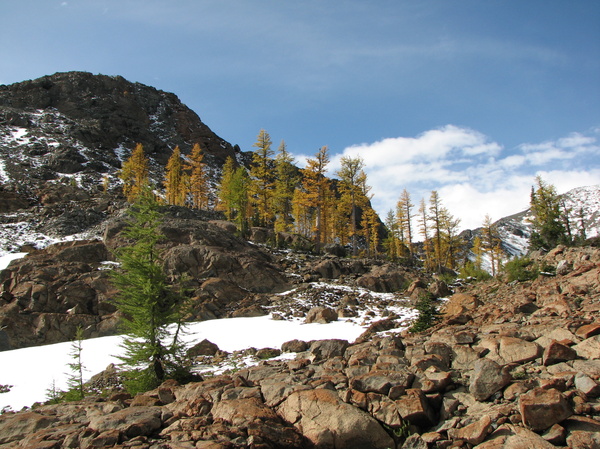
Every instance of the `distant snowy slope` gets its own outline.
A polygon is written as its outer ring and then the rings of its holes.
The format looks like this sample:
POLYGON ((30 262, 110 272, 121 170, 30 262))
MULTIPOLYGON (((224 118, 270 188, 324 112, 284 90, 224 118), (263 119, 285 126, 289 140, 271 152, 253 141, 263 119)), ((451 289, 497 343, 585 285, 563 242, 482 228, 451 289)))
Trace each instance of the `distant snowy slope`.
MULTIPOLYGON (((572 234, 578 234, 581 227, 582 218, 587 238, 600 236, 600 185, 589 186, 576 188, 561 195, 564 207, 568 210, 572 234)), ((529 238, 531 234, 531 227, 529 220, 531 213, 529 209, 511 216, 502 218, 495 223, 501 238, 505 251, 511 255, 521 255, 527 252, 529 238)))

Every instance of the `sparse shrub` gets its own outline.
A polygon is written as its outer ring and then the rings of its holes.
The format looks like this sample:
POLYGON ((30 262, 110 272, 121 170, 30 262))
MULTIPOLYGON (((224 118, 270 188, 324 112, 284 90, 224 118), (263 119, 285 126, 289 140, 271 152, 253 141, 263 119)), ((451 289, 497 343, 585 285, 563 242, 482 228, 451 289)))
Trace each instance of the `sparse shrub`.
POLYGON ((477 268, 473 262, 467 261, 463 267, 460 272, 460 277, 466 279, 470 278, 478 281, 487 280, 491 278, 491 274, 481 268, 477 268))
POLYGON ((0 384, 0 394, 4 393, 8 393, 12 387, 12 385, 4 385, 0 384))
POLYGON ((420 313, 417 318, 409 329, 409 332, 415 333, 423 331, 433 326, 438 319, 440 315, 434 302, 433 296, 429 293, 425 293, 420 296, 415 305, 415 309, 420 313))
POLYGON ((443 281, 444 282, 448 285, 452 284, 456 279, 456 275, 449 272, 444 272, 438 275, 439 280, 443 281))
POLYGON ((523 256, 521 257, 517 257, 506 263, 504 269, 507 276, 507 281, 510 282, 515 281, 522 282, 536 279, 538 276, 540 271, 530 258, 523 256))

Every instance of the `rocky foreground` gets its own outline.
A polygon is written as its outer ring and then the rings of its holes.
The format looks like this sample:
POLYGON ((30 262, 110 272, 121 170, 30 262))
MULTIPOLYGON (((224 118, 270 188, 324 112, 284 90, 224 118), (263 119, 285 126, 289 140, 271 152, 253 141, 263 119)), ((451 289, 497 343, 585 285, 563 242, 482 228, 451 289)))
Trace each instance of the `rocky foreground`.
POLYGON ((556 268, 556 275, 541 276, 535 281, 507 284, 496 280, 461 288, 444 306, 443 322, 421 334, 386 332, 390 319, 377 323, 353 344, 343 340, 293 341, 284 344, 282 351, 297 353, 294 360, 266 360, 255 366, 185 385, 168 382, 156 390, 133 397, 118 391, 108 398, 90 397, 81 402, 39 406, 34 409, 0 415, 0 448, 225 448, 441 448, 600 448, 600 250, 593 248, 576 249, 558 248, 543 257, 547 264, 556 268))

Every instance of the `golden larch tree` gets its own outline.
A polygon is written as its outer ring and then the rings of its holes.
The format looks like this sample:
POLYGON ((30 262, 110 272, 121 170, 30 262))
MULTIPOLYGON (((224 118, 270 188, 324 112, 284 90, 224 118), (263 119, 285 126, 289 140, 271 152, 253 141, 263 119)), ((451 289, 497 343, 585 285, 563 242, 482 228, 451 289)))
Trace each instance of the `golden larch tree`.
POLYGON ((187 176, 183 170, 183 162, 181 156, 181 152, 178 146, 176 146, 166 166, 165 177, 164 183, 166 203, 171 205, 184 206, 189 189, 187 176))
POLYGON ((123 192, 127 199, 127 201, 133 203, 139 196, 141 192, 149 183, 149 163, 147 158, 144 153, 143 145, 138 143, 128 159, 123 163, 119 175, 120 178, 123 182, 123 192))
POLYGON ((250 190, 255 211, 257 215, 257 220, 260 225, 267 226, 271 224, 273 220, 273 200, 275 184, 273 173, 273 162, 272 158, 273 152, 271 148, 272 143, 269 134, 262 128, 257 137, 257 141, 252 145, 257 148, 252 155, 252 162, 250 170, 250 190))
POLYGON ((187 163, 184 168, 189 172, 189 188, 191 199, 191 204, 194 209, 208 209, 209 205, 209 182, 206 169, 206 165, 203 161, 204 155, 199 144, 194 144, 187 163))

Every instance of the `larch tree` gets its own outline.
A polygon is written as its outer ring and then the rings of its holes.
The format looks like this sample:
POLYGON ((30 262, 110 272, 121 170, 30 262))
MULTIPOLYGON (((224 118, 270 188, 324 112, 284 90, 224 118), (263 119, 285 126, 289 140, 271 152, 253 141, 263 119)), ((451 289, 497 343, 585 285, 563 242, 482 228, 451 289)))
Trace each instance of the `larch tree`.
POLYGON ((167 204, 179 206, 185 206, 187 195, 189 191, 188 182, 188 177, 183 169, 183 163, 179 146, 176 146, 166 165, 164 185, 165 189, 165 198, 167 204))
POLYGON ((257 137, 257 141, 252 145, 257 148, 252 155, 252 162, 250 170, 250 180, 251 178, 250 190, 255 211, 257 215, 258 223, 263 226, 267 226, 271 224, 273 220, 273 200, 275 184, 273 173, 273 151, 271 148, 272 143, 269 134, 262 128, 257 137))
POLYGON ((340 180, 340 192, 342 197, 349 206, 350 210, 350 235, 352 243, 352 255, 357 256, 357 208, 365 204, 365 197, 362 190, 361 182, 366 182, 366 175, 364 172, 364 162, 360 156, 354 157, 343 156, 341 159, 341 167, 336 173, 340 180))
POLYGON ((402 231, 403 241, 408 249, 410 257, 412 255, 412 250, 413 232, 412 225, 413 215, 412 211, 414 206, 411 202, 410 193, 405 189, 404 189, 397 203, 397 212, 398 218, 402 220, 400 224, 402 231))
POLYGON ((491 268, 491 275, 496 276, 501 261, 498 258, 498 252, 497 247, 502 243, 495 225, 494 225, 490 216, 486 213, 482 227, 481 247, 481 251, 489 257, 491 268))
POLYGON ((376 212, 369 206, 363 207, 361 223, 362 231, 365 238, 367 254, 367 257, 378 257, 379 239, 379 221, 376 212))
POLYGON ((443 250, 443 261, 444 265, 452 269, 456 269, 459 265, 459 261, 462 257, 462 240, 458 234, 460 222, 460 219, 456 218, 449 212, 447 208, 443 207, 442 212, 443 240, 444 245, 443 250))
POLYGON ((250 192, 251 180, 245 168, 240 166, 234 170, 230 185, 231 205, 234 215, 234 220, 238 228, 238 230, 243 237, 247 236, 249 228, 249 221, 252 214, 250 192))
POLYGON ((293 228, 293 200, 295 191, 299 181, 298 169, 294 165, 294 158, 287 150, 286 143, 282 140, 279 146, 277 155, 275 159, 275 171, 277 175, 275 181, 274 196, 275 230, 277 232, 290 232, 293 228))
POLYGON ((388 258, 393 261, 399 260, 400 252, 400 230, 397 219, 396 215, 391 208, 387 213, 385 221, 385 225, 388 231, 388 234, 384 242, 384 246, 386 250, 388 258))
POLYGON ((158 245, 163 237, 159 230, 162 219, 157 200, 151 191, 147 188, 142 191, 128 212, 133 217, 122 233, 130 243, 118 249, 116 254, 119 267, 112 272, 113 283, 118 289, 116 300, 117 309, 123 314, 122 326, 125 336, 122 345, 124 352, 119 358, 130 368, 126 385, 131 392, 145 391, 155 388, 168 378, 180 378, 185 371, 183 363, 184 347, 180 337, 185 300, 182 292, 170 285, 161 260, 158 245), (171 324, 177 325, 174 332, 168 329, 171 324))
POLYGON ((433 249, 432 248, 430 236, 430 232, 428 224, 429 220, 429 216, 427 212, 427 207, 426 202, 423 197, 420 202, 419 213, 419 220, 420 232, 423 238, 424 258, 424 264, 427 269, 431 269, 434 265, 433 249))
POLYGON ((206 165, 203 161, 204 155, 199 144, 194 144, 187 163, 183 168, 189 172, 189 191, 191 198, 191 204, 194 209, 208 209, 209 205, 209 182, 206 169, 206 165))
POLYGON ((553 185, 545 183, 539 175, 536 179, 536 188, 532 188, 530 203, 530 208, 532 215, 530 222, 532 226, 532 232, 530 238, 530 245, 531 249, 538 249, 543 248, 548 250, 556 246, 561 243, 570 243, 567 238, 567 234, 562 217, 563 213, 560 206, 560 198, 553 185))
POLYGON ((218 188, 218 204, 217 208, 224 211, 226 216, 227 220, 232 220, 233 215, 232 181, 236 167, 233 158, 229 157, 228 156, 222 168, 222 172, 218 188))
POLYGON ((317 252, 320 252, 322 244, 324 243, 327 233, 328 211, 329 213, 328 203, 330 187, 330 183, 325 175, 327 166, 330 163, 327 146, 323 146, 317 153, 314 158, 307 159, 307 164, 306 168, 302 170, 303 176, 302 183, 303 195, 299 195, 297 199, 303 202, 297 208, 310 208, 314 209, 313 234, 317 252))
POLYGON ((127 160, 123 162, 121 170, 119 172, 119 176, 123 183, 123 192, 126 197, 128 202, 134 202, 140 194, 140 193, 149 183, 149 163, 147 157, 145 156, 143 147, 141 143, 138 143, 127 160))
POLYGON ((471 250, 476 258, 472 264, 476 272, 482 270, 482 265, 483 259, 482 259, 484 251, 482 247, 482 239, 478 236, 476 236, 473 241, 472 249, 471 250))
POLYGON ((435 262, 438 271, 441 271, 442 265, 442 236, 443 214, 441 202, 438 192, 434 190, 431 193, 429 203, 429 218, 432 224, 433 238, 433 242, 435 262))

